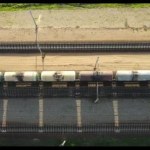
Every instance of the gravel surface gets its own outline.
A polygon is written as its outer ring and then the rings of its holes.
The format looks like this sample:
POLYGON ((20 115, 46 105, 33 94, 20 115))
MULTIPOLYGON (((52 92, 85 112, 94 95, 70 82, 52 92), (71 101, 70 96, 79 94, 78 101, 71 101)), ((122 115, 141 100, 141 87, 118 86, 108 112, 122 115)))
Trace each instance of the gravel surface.
POLYGON ((119 102, 119 115, 120 121, 124 121, 124 122, 136 120, 134 121, 140 121, 142 120, 143 122, 150 121, 150 102, 145 99, 141 99, 140 101, 136 99, 129 99, 131 100, 125 99, 121 99, 119 102))
POLYGON ((60 125, 58 124, 67 125, 65 124, 69 125, 73 125, 71 124, 76 125, 77 123, 77 118, 76 109, 75 100, 70 98, 60 98, 62 99, 54 98, 46 98, 48 99, 44 99, 44 124, 47 125, 53 125, 51 124, 60 125))
POLYGON ((86 99, 82 99, 81 102, 81 107, 82 109, 81 108, 82 124, 84 125, 91 124, 108 123, 113 123, 114 121, 114 117, 112 104, 112 100, 110 99, 108 99, 100 98, 100 101, 96 104, 92 102, 92 100, 90 101, 86 99))
MULTIPOLYGON (((97 104, 93 103, 93 99, 81 99, 80 98, 81 102, 80 108, 81 110, 79 114, 77 112, 77 108, 76 99, 74 98, 47 98, 49 99, 44 99, 44 108, 43 117, 44 125, 56 125, 60 124, 77 125, 77 116, 81 114, 81 121, 82 125, 92 124, 105 123, 114 123, 114 113, 113 102, 114 98, 109 99, 105 98, 100 98, 100 100, 97 104)), ((18 126, 29 125, 34 125, 38 126, 39 116, 39 108, 38 99, 28 98, 23 98, 13 99, 9 98, 8 101, 8 105, 6 122, 8 127, 12 125, 18 126)), ((150 104, 149 99, 141 98, 136 99, 128 98, 117 98, 118 102, 118 112, 119 122, 139 122, 137 121, 149 122, 150 120, 150 104)), ((0 111, 3 115, 3 105, 0 105, 0 111)), ((0 127, 2 123, 2 114, 1 116, 0 114, 0 127)), ((4 103, 1 103, 2 99, 1 99, 0 104, 4 103)))
POLYGON ((38 108, 39 104, 38 99, 33 99, 33 98, 31 99, 21 98, 19 99, 8 99, 8 107, 7 118, 7 122, 8 126, 15 126, 13 125, 18 126, 16 125, 22 126, 26 124, 27 125, 33 125, 33 124, 37 126, 38 126, 39 117, 39 113, 38 108))

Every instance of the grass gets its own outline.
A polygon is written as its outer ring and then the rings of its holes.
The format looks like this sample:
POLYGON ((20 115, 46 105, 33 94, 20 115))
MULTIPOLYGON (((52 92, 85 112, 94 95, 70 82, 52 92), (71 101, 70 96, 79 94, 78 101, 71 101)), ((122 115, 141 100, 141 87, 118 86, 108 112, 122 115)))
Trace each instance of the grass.
MULTIPOLYGON (((97 137, 95 138, 71 138, 66 140, 66 142, 65 146, 72 146, 70 147, 79 146, 150 146, 150 137, 123 137, 119 138, 107 137, 97 137)), ((44 138, 29 138, 31 137, 24 139, 26 138, 18 138, 14 136, 13 137, 5 138, 7 137, 0 138, 0 146, 59 146, 62 142, 61 138, 54 138, 50 137, 44 138)))
POLYGON ((72 139, 66 143, 66 146, 150 146, 150 138, 142 137, 134 138, 136 137, 132 138, 134 137, 130 138, 132 137, 128 138, 130 137, 126 138, 128 137, 120 138, 114 138, 108 137, 110 138, 106 137, 108 138, 104 137, 106 138, 98 137, 100 138, 90 139, 92 140, 82 139, 74 140, 72 139))
POLYGON ((86 3, 88 4, 74 3, 66 3, 68 4, 62 3, 63 4, 57 3, 44 4, 36 3, 1 3, 0 6, 0 11, 12 11, 25 10, 29 10, 29 9, 33 10, 40 9, 44 10, 44 9, 48 10, 55 9, 80 9, 89 8, 87 9, 96 8, 150 8, 150 3, 132 3, 128 4, 112 3, 104 3, 90 4, 86 3))

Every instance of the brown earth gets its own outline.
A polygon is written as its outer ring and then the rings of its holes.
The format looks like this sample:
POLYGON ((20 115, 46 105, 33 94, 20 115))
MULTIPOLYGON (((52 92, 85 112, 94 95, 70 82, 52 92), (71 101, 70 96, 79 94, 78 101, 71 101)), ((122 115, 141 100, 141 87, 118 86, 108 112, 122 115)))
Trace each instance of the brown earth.
MULTIPOLYGON (((32 11, 33 15, 37 22, 39 28, 38 37, 39 41, 150 41, 150 8, 135 9, 127 8, 121 8, 117 9, 113 8, 101 8, 99 9, 92 9, 70 10, 38 10, 32 11)), ((47 55, 45 60, 44 70, 92 70, 94 66, 97 57, 100 56, 100 69, 104 70, 129 69, 150 69, 150 54, 104 54, 99 53, 95 54, 77 54, 79 55, 72 54, 57 54, 47 55)), ((30 15, 28 11, 19 11, 15 12, 0 12, 0 41, 35 41, 35 35, 34 24, 30 15)), ((19 70, 42 70, 42 64, 40 55, 36 56, 37 55, 10 55, 12 56, 4 55, 0 55, 0 70, 18 71, 19 70), (37 65, 35 64, 37 59, 37 65)))
MULTIPOLYGON (((50 54, 45 57, 44 64, 44 70, 93 70, 97 58, 99 55, 99 70, 135 70, 139 69, 143 70, 150 69, 150 54, 103 54, 87 54, 83 53, 85 54, 75 54, 54 54, 50 55, 50 54)), ((5 71, 16 71, 27 70, 25 71, 32 70, 42 70, 42 60, 40 55, 24 55, 20 56, 12 55, 11 56, 5 55, 1 55, 0 58, 0 70, 5 71)))

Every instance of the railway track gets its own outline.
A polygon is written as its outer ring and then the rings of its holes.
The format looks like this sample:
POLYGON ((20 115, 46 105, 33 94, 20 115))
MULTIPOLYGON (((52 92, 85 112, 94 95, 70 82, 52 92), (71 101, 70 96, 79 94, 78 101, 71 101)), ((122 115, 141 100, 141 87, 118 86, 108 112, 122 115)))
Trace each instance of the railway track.
POLYGON ((144 123, 138 122, 140 123, 135 123, 131 122, 133 123, 120 123, 120 125, 121 126, 117 127, 112 123, 101 123, 97 125, 88 125, 80 127, 80 128, 75 125, 47 125, 41 128, 37 126, 34 125, 26 126, 23 127, 15 125, 16 126, 10 126, 3 128, 5 127, 0 127, 0 134, 11 133, 82 133, 80 134, 88 133, 92 133, 109 134, 148 134, 149 136, 150 132, 150 123, 144 123))
MULTIPOLYGON (((39 42, 39 45, 41 49, 44 53, 64 53, 62 52, 71 53, 75 53, 79 52, 83 53, 92 52, 90 53, 97 52, 150 52, 150 42, 75 42, 67 42, 61 43, 63 42, 58 43, 58 42, 53 43, 47 42, 39 42)), ((37 47, 36 43, 30 42, 24 42, 20 43, 18 42, 14 43, 2 42, 0 44, 0 53, 39 53, 39 51, 37 48, 37 47)))
MULTIPOLYGON (((39 93, 41 93, 41 96, 45 98, 54 97, 70 97, 75 98, 73 97, 88 98, 95 98, 96 96, 96 87, 82 87, 78 88, 74 87, 62 87, 58 88, 54 87, 45 87, 41 88, 36 86, 35 87, 31 86, 33 87, 0 87, 0 98, 9 98, 34 97, 39 97, 39 93)), ((150 97, 150 87, 102 87, 98 89, 100 99, 101 98, 109 98, 113 97, 124 98, 130 98, 130 97, 134 98, 138 98, 142 97, 147 98, 145 97, 150 97)))

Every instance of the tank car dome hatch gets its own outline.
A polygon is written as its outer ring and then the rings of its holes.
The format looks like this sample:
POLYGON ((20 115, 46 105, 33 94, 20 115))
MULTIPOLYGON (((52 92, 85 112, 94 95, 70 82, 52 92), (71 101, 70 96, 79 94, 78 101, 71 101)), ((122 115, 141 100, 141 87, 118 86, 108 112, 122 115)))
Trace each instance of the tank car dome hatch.
POLYGON ((38 81, 39 77, 39 73, 35 71, 27 71, 23 73, 23 81, 38 81))
POLYGON ((138 70, 136 71, 137 73, 137 81, 150 81, 150 70, 138 70))
POLYGON ((133 72, 131 71, 123 70, 121 71, 116 71, 116 81, 132 81, 133 77, 133 72))
POLYGON ((18 73, 16 72, 5 72, 4 75, 4 81, 12 82, 16 82, 19 81, 17 77, 18 73))
POLYGON ((41 80, 44 81, 48 81, 46 82, 51 81, 75 81, 75 75, 76 75, 75 71, 42 71, 41 76, 41 80))

